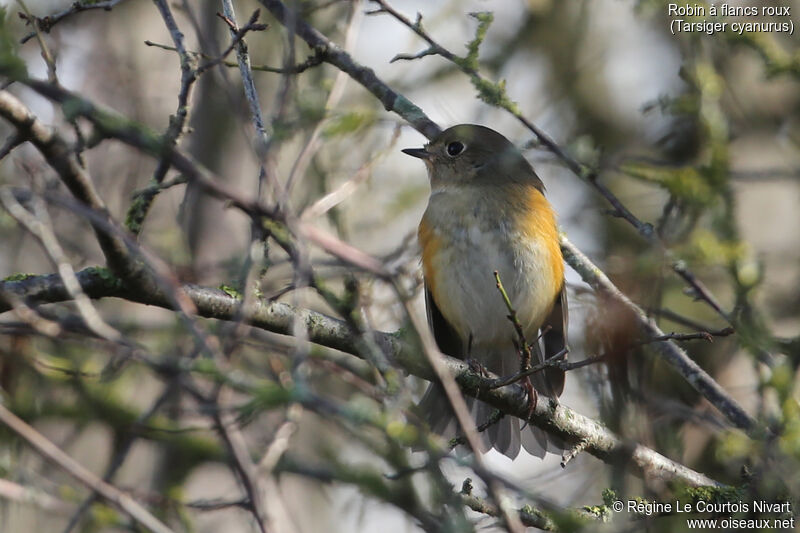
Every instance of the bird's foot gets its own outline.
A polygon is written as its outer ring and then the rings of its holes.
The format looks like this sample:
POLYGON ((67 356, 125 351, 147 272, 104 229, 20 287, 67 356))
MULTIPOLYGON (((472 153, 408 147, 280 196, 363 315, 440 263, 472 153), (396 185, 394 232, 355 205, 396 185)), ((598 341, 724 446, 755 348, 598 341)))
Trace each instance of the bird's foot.
POLYGON ((529 377, 526 376, 520 379, 521 386, 527 391, 528 401, 528 409, 526 419, 526 425, 528 421, 533 414, 538 403, 538 393, 534 387, 529 377))
POLYGON ((469 358, 465 361, 468 365, 469 369, 473 372, 478 374, 482 377, 488 377, 488 371, 484 365, 475 359, 469 358))

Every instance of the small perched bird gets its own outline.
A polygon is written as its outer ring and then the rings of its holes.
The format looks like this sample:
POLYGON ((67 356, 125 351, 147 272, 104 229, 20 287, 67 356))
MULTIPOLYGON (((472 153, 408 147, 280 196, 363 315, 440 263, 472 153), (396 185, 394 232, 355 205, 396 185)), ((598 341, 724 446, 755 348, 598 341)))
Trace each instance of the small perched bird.
MULTIPOLYGON (((563 264, 554 212, 544 195, 544 185, 520 151, 501 134, 487 127, 465 124, 446 129, 423 148, 403 149, 404 153, 422 159, 427 168, 431 187, 429 202, 419 226, 418 236, 421 247, 428 321, 440 350, 447 355, 476 362, 500 376, 512 375, 520 370, 520 353, 516 334, 493 274, 498 272, 534 354, 533 366, 559 353, 566 347, 567 311, 563 264)), ((543 457, 546 450, 556 451, 563 446, 532 425, 520 434, 520 419, 506 416, 482 432, 484 444, 514 459, 522 446, 531 454, 543 457)), ((420 403, 420 411, 426 416, 433 431, 448 437, 454 434, 456 426, 452 410, 439 384, 431 384, 420 403)), ((563 392, 565 371, 552 367, 532 375, 532 384, 538 393, 555 399, 563 392)), ((485 423, 494 409, 482 402, 468 399, 477 424, 485 423)))

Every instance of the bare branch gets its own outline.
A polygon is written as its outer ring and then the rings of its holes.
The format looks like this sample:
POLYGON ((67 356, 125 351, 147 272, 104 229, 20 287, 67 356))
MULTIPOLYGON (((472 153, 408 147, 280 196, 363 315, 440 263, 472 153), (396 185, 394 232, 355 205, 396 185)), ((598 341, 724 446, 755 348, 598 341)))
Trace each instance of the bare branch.
POLYGON ((123 337, 119 332, 104 321, 92 304, 90 300, 82 291, 73 269, 55 235, 46 210, 41 199, 34 197, 32 200, 38 216, 35 216, 21 205, 8 187, 2 187, 0 191, 0 201, 8 212, 33 235, 41 244, 50 258, 64 283, 86 325, 92 332, 101 337, 114 342, 120 341, 123 337))
MULTIPOLYGON (((633 473, 644 477, 667 481, 676 480, 691 486, 718 485, 715 481, 678 463, 673 462, 653 450, 641 445, 625 443, 602 424, 580 414, 562 404, 539 402, 530 418, 530 422, 568 442, 586 441, 586 451, 607 462, 626 461, 633 473)), ((359 340, 345 322, 307 309, 298 309, 284 303, 257 301, 250 319, 250 325, 278 333, 288 334, 292 332, 294 320, 299 320, 307 330, 309 341, 357 355, 359 351, 359 340)), ((466 394, 477 397, 507 414, 524 418, 528 415, 528 402, 523 389, 515 384, 491 390, 495 377, 475 374, 465 362, 442 355, 442 360, 466 394)), ((100 269, 86 269, 77 273, 84 292, 93 298, 118 297, 150 305, 171 308, 171 304, 164 296, 146 294, 141 291, 129 291, 107 271, 100 269)), ((69 296, 57 275, 31 276, 21 280, 0 282, 0 289, 16 294, 30 305, 68 300, 69 296)), ((414 347, 405 343, 394 333, 372 332, 373 341, 407 372, 425 379, 434 378, 430 366, 414 347)), ((240 301, 221 290, 205 288, 194 285, 184 285, 183 290, 190 297, 201 316, 223 320, 233 320, 237 315, 240 301)), ((0 301, 0 313, 10 308, 6 302, 0 301)))
MULTIPOLYGON (((424 321, 419 316, 410 304, 409 299, 402 294, 400 287, 396 285, 396 289, 405 307, 407 315, 419 338, 426 359, 435 376, 437 382, 441 384, 447 399, 455 414, 458 425, 463 432, 464 437, 474 456, 475 467, 479 470, 484 470, 482 454, 484 450, 475 424, 463 395, 454 378, 447 370, 443 354, 439 351, 432 333, 424 321)), ((519 517, 511 507, 504 488, 495 478, 485 479, 491 498, 497 506, 508 530, 513 533, 523 533, 523 525, 519 517)))
POLYGON ((645 343, 659 342, 671 340, 683 341, 701 339, 712 343, 715 337, 723 337, 731 335, 736 332, 733 328, 729 327, 715 331, 703 331, 692 333, 677 333, 673 332, 648 339, 642 342, 645 343))
MULTIPOLYGON (((434 123, 414 104, 388 86, 375 75, 374 71, 355 62, 352 57, 322 34, 302 20, 296 20, 293 27, 295 33, 300 37, 313 49, 323 54, 324 61, 333 65, 342 70, 376 96, 386 109, 397 113, 422 134, 429 138, 433 137, 442 130, 434 123)), ((286 25, 290 17, 289 12, 280 0, 259 0, 282 24, 286 25)))
POLYGON ((72 505, 45 492, 0 478, 0 498, 11 501, 35 506, 47 512, 66 513, 70 511, 72 505))
MULTIPOLYGON (((124 0, 102 0, 97 2, 84 2, 76 1, 71 4, 69 8, 54 14, 43 17, 35 17, 26 15, 22 17, 29 24, 34 23, 39 30, 48 33, 58 23, 74 14, 85 11, 101 9, 108 11, 124 0)), ((36 35, 36 32, 31 32, 21 39, 21 44, 25 43, 36 35)))
MULTIPOLYGON (((274 67, 263 65, 251 65, 251 71, 257 71, 284 74, 299 74, 313 67, 321 65, 324 62, 321 53, 314 53, 302 62, 287 68, 283 67, 274 67)), ((149 40, 143 41, 145 45, 158 48, 169 51, 178 51, 175 47, 154 42, 149 40)), ((187 52, 199 58, 207 59, 214 62, 214 58, 210 55, 194 51, 187 52)), ((238 68, 238 63, 226 60, 224 60, 219 63, 227 67, 238 68)))
POLYGON ((101 479, 70 457, 40 433, 11 412, 0 402, 0 421, 30 445, 41 455, 53 463, 88 488, 96 492, 109 502, 143 526, 156 533, 173 533, 173 531, 154 516, 135 500, 127 494, 101 479))
MULTIPOLYGON (((726 416, 737 427, 750 432, 756 429, 755 421, 714 379, 694 362, 683 349, 670 340, 655 343, 655 351, 694 387, 702 395, 726 416)), ((561 235, 561 248, 566 262, 590 285, 598 292, 620 303, 633 312, 639 326, 647 337, 652 338, 661 337, 665 335, 650 317, 615 286, 606 275, 566 238, 561 235)))
POLYGON ((689 284, 696 298, 705 302, 729 323, 732 323, 731 317, 728 313, 724 311, 709 290, 698 280, 694 274, 690 272, 684 262, 679 261, 672 265, 674 271, 689 284))
MULTIPOLYGON (((261 533, 267 533, 272 530, 269 526, 269 519, 265 507, 263 482, 256 466, 252 460, 243 435, 237 424, 233 414, 225 412, 216 412, 217 427, 231 453, 235 465, 249 498, 250 507, 258 525, 261 533)), ((222 394, 228 389, 223 389, 222 394)))
MULTIPOLYGON (((89 176, 67 144, 59 135, 39 121, 20 100, 7 91, 0 91, 0 115, 16 128, 18 134, 33 144, 45 158, 49 164, 58 174, 62 181, 76 198, 91 208, 105 215, 106 219, 110 219, 105 204, 97 192, 89 176)), ((137 263, 130 258, 126 244, 119 238, 111 235, 96 224, 92 225, 110 268, 121 276, 141 284, 145 284, 146 275, 137 263)))

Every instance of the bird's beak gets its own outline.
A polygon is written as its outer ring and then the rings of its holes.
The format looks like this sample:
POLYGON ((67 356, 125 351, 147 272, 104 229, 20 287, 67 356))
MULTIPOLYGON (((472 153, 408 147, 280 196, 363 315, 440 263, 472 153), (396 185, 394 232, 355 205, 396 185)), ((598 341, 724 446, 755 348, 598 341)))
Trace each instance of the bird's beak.
POLYGON ((429 159, 431 155, 425 148, 408 148, 406 149, 402 149, 402 152, 406 154, 417 158, 424 159, 429 159))

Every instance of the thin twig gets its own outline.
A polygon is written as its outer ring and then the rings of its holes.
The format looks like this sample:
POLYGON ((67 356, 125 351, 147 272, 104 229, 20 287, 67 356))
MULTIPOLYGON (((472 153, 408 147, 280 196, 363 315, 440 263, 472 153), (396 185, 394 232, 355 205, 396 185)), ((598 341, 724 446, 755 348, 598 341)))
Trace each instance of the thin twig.
MULTIPOLYGON (((454 412, 459 426, 469 447, 475 455, 473 459, 476 467, 481 470, 485 470, 482 457, 483 449, 475 423, 471 416, 462 392, 459 388, 452 374, 449 373, 443 360, 444 355, 439 351, 430 329, 420 318, 401 288, 395 283, 395 289, 400 297, 410 321, 418 336, 426 359, 438 381, 442 386, 448 401, 454 412)), ((521 533, 525 530, 518 516, 511 507, 503 488, 494 478, 485 480, 493 502, 497 505, 508 529, 512 533, 521 533)))
MULTIPOLYGON (((242 80, 244 92, 250 108, 251 116, 262 150, 267 144, 267 134, 262 115, 260 102, 253 78, 248 49, 244 39, 246 31, 236 30, 236 18, 234 8, 231 0, 222 0, 224 16, 234 25, 229 28, 232 40, 231 46, 236 46, 237 60, 242 80)), ((249 25, 255 24, 260 13, 257 9, 251 17, 249 25)))
MULTIPOLYGON (((498 270, 494 270, 494 275, 497 288, 501 295, 509 313, 508 318, 511 322, 517 335, 522 356, 520 362, 520 374, 524 373, 531 368, 532 352, 524 333, 522 326, 517 316, 517 313, 502 283, 498 270)), ((520 378, 528 376, 521 376, 520 378)))
MULTIPOLYGON (((569 442, 587 439, 586 452, 607 461, 616 461, 618 457, 625 457, 630 463, 631 473, 663 480, 678 480, 691 486, 716 484, 713 480, 680 464, 670 461, 653 450, 640 445, 631 447, 600 423, 581 415, 563 404, 553 405, 549 402, 539 402, 530 420, 534 424, 569 442)), ((299 319, 307 328, 309 341, 354 354, 359 355, 359 341, 346 322, 306 309, 298 309, 282 302, 258 302, 250 320, 252 326, 283 334, 290 334, 294 320, 299 319)), ((513 385, 491 390, 490 386, 494 378, 482 376, 473 372, 465 362, 449 357, 440 357, 468 395, 477 396, 507 414, 524 418, 527 413, 527 402, 520 387, 513 385)), ((92 298, 121 297, 131 301, 168 308, 174 305, 162 294, 150 294, 139 291, 128 292, 112 277, 93 269, 87 269, 77 273, 83 289, 92 298)), ((17 281, 0 281, 0 289, 13 293, 31 303, 50 303, 68 300, 69 296, 57 275, 33 276, 17 281)), ((199 315, 220 320, 231 320, 238 314, 239 300, 218 289, 200 287, 195 285, 183 285, 183 291, 193 302, 199 315)), ((430 366, 419 353, 415 344, 405 343, 394 333, 372 332, 373 339, 405 371, 425 379, 433 378, 430 366)), ((0 313, 10 307, 0 300, 0 313)))
MULTIPOLYGON (((565 361, 563 359, 567 354, 569 350, 565 348, 542 363, 527 368, 514 375, 496 380, 488 388, 494 389, 506 386, 517 382, 522 379, 551 367, 566 369, 564 366, 565 361)), ((575 365, 576 363, 569 363, 569 365, 575 365)), ((583 360, 578 363, 584 363, 583 360)))
POLYGON ((696 298, 705 302, 729 323, 733 323, 731 317, 728 313, 724 311, 711 293, 704 284, 699 281, 694 274, 689 271, 684 262, 678 261, 673 264, 673 270, 690 285, 696 298))
POLYGON ((232 37, 231 43, 228 46, 216 59, 213 59, 201 65, 197 69, 197 74, 200 75, 206 71, 224 62, 227 57, 235 48, 239 49, 242 42, 246 34, 251 31, 264 31, 269 25, 257 23, 260 11, 256 10, 251 17, 247 24, 241 28, 237 29, 231 20, 226 16, 217 13, 217 15, 231 27, 232 37))
MULTIPOLYGON (((48 75, 48 81, 52 83, 58 83, 58 80, 56 72, 56 61, 41 33, 41 28, 36 24, 34 24, 34 33, 37 39, 41 51, 41 55, 47 67, 48 75)), ((24 13, 19 13, 20 17, 27 21, 35 19, 28 9, 24 1, 25 0, 16 0, 22 9, 24 13)))
POLYGON ((396 128, 389 145, 385 148, 376 156, 371 157, 368 161, 361 165, 352 178, 346 181, 338 187, 317 200, 311 205, 303 210, 299 218, 310 221, 328 212, 353 194, 358 188, 363 183, 367 180, 374 165, 395 146, 400 134, 400 127, 396 128))
MULTIPOLYGON (((483 433, 490 427, 497 423, 505 416, 503 412, 499 410, 494 410, 491 414, 484 422, 478 425, 476 429, 479 433, 483 433)), ((451 439, 447 447, 452 450, 461 445, 468 444, 465 438, 462 434, 451 439)))
MULTIPOLYGON (((109 11, 123 0, 102 0, 95 2, 84 2, 76 1, 71 4, 69 8, 57 13, 43 17, 39 17, 27 16, 23 17, 29 25, 33 23, 38 29, 47 33, 58 23, 74 14, 85 11, 103 9, 101 10, 109 11)), ((23 44, 37 35, 35 31, 25 35, 19 43, 23 44)))
POLYGON ((728 336, 736 332, 731 326, 723 329, 715 331, 703 331, 691 333, 677 333, 673 332, 643 340, 642 344, 667 341, 669 340, 684 341, 699 339, 705 340, 712 343, 715 337, 721 337, 728 336))
MULTIPOLYGON (((59 175, 62 181, 77 199, 91 208, 106 214, 103 220, 110 220, 105 204, 95 188, 89 176, 63 138, 41 122, 19 99, 7 91, 0 91, 0 115, 15 127, 18 134, 31 142, 44 157, 48 163, 59 175)), ((98 224, 92 224, 100 246, 110 267, 122 277, 146 287, 146 275, 135 261, 131 261, 128 250, 122 239, 110 235, 101 229, 98 224)))
POLYGON ((1 402, 0 404, 0 421, 16 434, 30 445, 41 455, 53 463, 88 488, 100 494, 103 498, 129 516, 136 522, 156 533, 175 533, 130 496, 101 479, 65 453, 57 446, 6 408, 1 402))
MULTIPOLYGON (((272 529, 269 524, 269 518, 265 504, 263 481, 259 474, 257 466, 253 463, 243 435, 235 420, 234 416, 230 413, 217 411, 215 417, 217 424, 217 428, 230 451, 234 464, 248 495, 250 503, 250 508, 262 533, 269 533, 272 529)), ((228 398, 227 389, 223 389, 222 396, 228 398)))
POLYGON ((17 147, 24 143, 26 140, 23 136, 17 133, 15 133, 8 137, 6 141, 0 149, 0 160, 4 159, 7 156, 17 147))
MULTIPOLYGON (((748 431, 756 429, 755 420, 706 372, 681 348, 673 342, 669 341, 655 343, 655 350, 665 361, 684 377, 684 379, 721 412, 737 427, 748 431)), ((666 335, 644 311, 617 288, 606 275, 566 238, 561 235, 561 248, 566 262, 590 285, 597 291, 621 304, 631 311, 643 333, 649 338, 660 337, 666 335)))
POLYGON ((568 463, 573 459, 580 453, 585 450, 588 443, 584 440, 581 440, 563 452, 562 457, 560 464, 562 468, 565 468, 568 463))
POLYGON ((37 197, 32 198, 36 215, 32 214, 20 204, 14 196, 10 188, 4 186, 0 191, 0 201, 11 216, 21 224, 39 241, 61 277, 77 308, 86 325, 92 332, 100 337, 113 342, 118 342, 122 340, 122 336, 119 332, 104 321, 93 305, 91 301, 82 290, 72 267, 53 230, 49 217, 41 199, 37 197))
POLYGON ((31 307, 26 304, 24 300, 15 294, 0 288, 0 301, 7 301, 8 308, 14 311, 17 316, 32 329, 38 333, 47 337, 56 337, 62 333, 61 325, 56 321, 48 319, 31 307))
MULTIPOLYGON (((289 67, 273 67, 265 65, 251 65, 251 71, 257 71, 284 74, 300 74, 311 68, 321 65, 324 61, 322 51, 316 51, 302 62, 289 67)), ((178 51, 175 47, 155 42, 148 40, 143 41, 145 45, 173 52, 178 51)), ((211 56, 204 53, 193 51, 187 51, 193 56, 211 61, 215 59, 211 56)), ((223 60, 219 64, 232 68, 239 68, 238 62, 223 60)))
MULTIPOLYGON (((530 508, 517 510, 517 514, 522 524, 527 527, 532 527, 546 531, 558 531, 557 526, 549 519, 539 514, 534 513, 530 508)), ((496 506, 489 502, 472 494, 468 494, 462 493, 462 500, 465 505, 474 511, 483 514, 498 518, 499 514, 496 506)))
MULTIPOLYGON (((318 143, 323 130, 324 120, 319 120, 293 165, 286 181, 286 191, 291 193, 295 180, 304 175, 313 155, 317 152, 318 143)), ((362 12, 355 1, 351 6, 351 10, 345 33, 343 50, 348 53, 354 48, 357 41, 358 31, 362 16, 362 12)), ((324 108, 327 112, 332 109, 336 109, 343 94, 349 76, 339 69, 325 103, 324 108)))
MULTIPOLYGON (((184 131, 189 114, 189 101, 193 86, 199 75, 195 57, 186 51, 184 43, 184 36, 177 25, 168 2, 164 0, 153 0, 170 34, 180 59, 181 79, 178 94, 176 111, 170 118, 169 124, 161 141, 165 146, 176 147, 184 131)), ((135 198, 128 210, 126 217, 126 227, 137 236, 141 233, 145 219, 159 191, 155 190, 152 194, 135 198)), ((158 163, 152 177, 152 183, 158 185, 163 181, 170 167, 170 163, 166 157, 158 157, 158 163)))
POLYGON ((22 504, 32 505, 50 513, 67 513, 71 510, 72 505, 64 500, 54 497, 47 493, 32 487, 24 486, 6 479, 0 478, 0 499, 22 504))
MULTIPOLYGON (((372 93, 384 106, 388 110, 393 110, 399 114, 426 137, 432 138, 442 130, 424 114, 421 109, 406 98, 392 89, 376 76, 373 70, 355 62, 351 56, 337 45, 317 30, 301 19, 297 19, 289 27, 314 50, 319 50, 323 55, 325 62, 335 66, 346 73, 372 93)), ((274 17, 287 27, 291 17, 285 5, 279 0, 258 0, 261 4, 267 8, 274 17)))
MULTIPOLYGON (((374 13, 387 13, 406 26, 428 43, 429 48, 416 56, 439 55, 450 61, 470 77, 481 98, 507 111, 533 133, 537 140, 559 159, 574 174, 588 183, 612 206, 611 215, 626 220, 648 242, 657 246, 673 264, 677 273, 696 288, 692 281, 694 277, 686 268, 685 264, 676 260, 659 237, 652 224, 641 220, 630 211, 609 188, 599 181, 599 170, 590 168, 577 160, 523 114, 514 102, 509 99, 502 83, 496 83, 483 76, 477 69, 477 48, 472 49, 466 57, 457 56, 435 41, 423 28, 421 16, 413 23, 407 18, 392 8, 386 0, 370 0, 380 6, 374 13), (491 99, 485 98, 484 92, 493 94, 491 99)), ((729 316, 720 309, 709 292, 701 290, 698 294, 730 322, 729 316)), ((479 45, 483 37, 476 36, 474 44, 479 45)))

